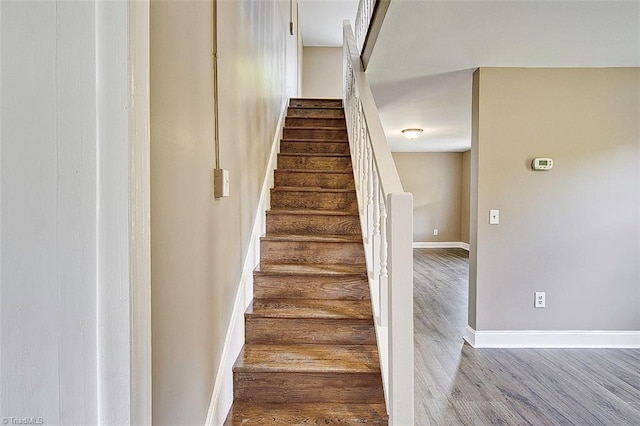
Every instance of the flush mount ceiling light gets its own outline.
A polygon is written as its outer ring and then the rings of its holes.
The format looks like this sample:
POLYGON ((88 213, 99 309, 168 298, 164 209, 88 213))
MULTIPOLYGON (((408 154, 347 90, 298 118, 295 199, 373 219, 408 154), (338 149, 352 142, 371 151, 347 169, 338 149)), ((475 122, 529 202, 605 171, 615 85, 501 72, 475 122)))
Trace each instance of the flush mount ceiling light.
POLYGON ((417 128, 408 128, 410 129, 405 129, 401 131, 405 137, 411 140, 414 139, 420 135, 423 131, 423 129, 417 128))

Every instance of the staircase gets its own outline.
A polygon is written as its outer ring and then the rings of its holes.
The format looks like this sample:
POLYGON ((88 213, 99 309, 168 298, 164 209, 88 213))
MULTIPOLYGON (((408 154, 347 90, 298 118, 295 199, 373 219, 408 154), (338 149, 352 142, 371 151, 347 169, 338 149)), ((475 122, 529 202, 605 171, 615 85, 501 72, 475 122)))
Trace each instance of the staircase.
POLYGON ((341 100, 291 99, 288 110, 275 173, 275 186, 271 191, 271 210, 266 213, 266 233, 261 240, 261 262, 254 272, 254 301, 245 314, 245 345, 234 366, 234 402, 224 425, 368 424, 387 425, 387 419, 356 196, 343 109, 341 100))

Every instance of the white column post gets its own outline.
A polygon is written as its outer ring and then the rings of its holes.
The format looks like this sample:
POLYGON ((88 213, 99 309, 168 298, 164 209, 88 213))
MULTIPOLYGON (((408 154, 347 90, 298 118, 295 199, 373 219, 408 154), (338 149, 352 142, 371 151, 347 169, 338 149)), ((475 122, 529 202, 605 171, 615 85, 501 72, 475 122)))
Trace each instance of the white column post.
POLYGON ((408 193, 401 193, 388 195, 389 223, 389 320, 389 365, 390 369, 389 380, 389 412, 391 425, 414 425, 414 380, 413 295, 412 210, 412 195, 408 193))

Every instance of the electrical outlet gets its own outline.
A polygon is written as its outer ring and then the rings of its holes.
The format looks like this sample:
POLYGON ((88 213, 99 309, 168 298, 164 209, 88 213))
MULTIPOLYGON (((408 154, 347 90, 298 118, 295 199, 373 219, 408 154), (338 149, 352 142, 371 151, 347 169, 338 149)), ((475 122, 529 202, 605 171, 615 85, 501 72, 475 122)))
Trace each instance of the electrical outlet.
POLYGON ((544 292, 535 292, 534 307, 537 308, 545 308, 546 302, 546 293, 544 292))
POLYGON ((434 229, 433 231, 433 235, 436 236, 437 236, 439 232, 438 229, 434 229))

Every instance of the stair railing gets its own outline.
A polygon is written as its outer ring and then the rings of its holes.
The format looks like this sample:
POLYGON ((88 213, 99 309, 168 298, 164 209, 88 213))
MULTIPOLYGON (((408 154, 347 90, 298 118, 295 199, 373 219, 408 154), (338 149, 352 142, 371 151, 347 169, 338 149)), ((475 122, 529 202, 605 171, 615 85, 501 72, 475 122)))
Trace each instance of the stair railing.
POLYGON ((361 54, 364 45, 369 27, 373 14, 374 7, 377 0, 360 0, 359 3, 355 21, 354 20, 355 30, 355 36, 357 51, 361 54))
POLYGON ((365 249, 376 332, 386 401, 391 425, 412 425, 414 420, 413 293, 412 216, 413 205, 412 195, 403 190, 385 135, 367 78, 363 70, 354 35, 349 22, 345 21, 343 27, 343 52, 344 88, 343 92, 348 134, 365 249))

